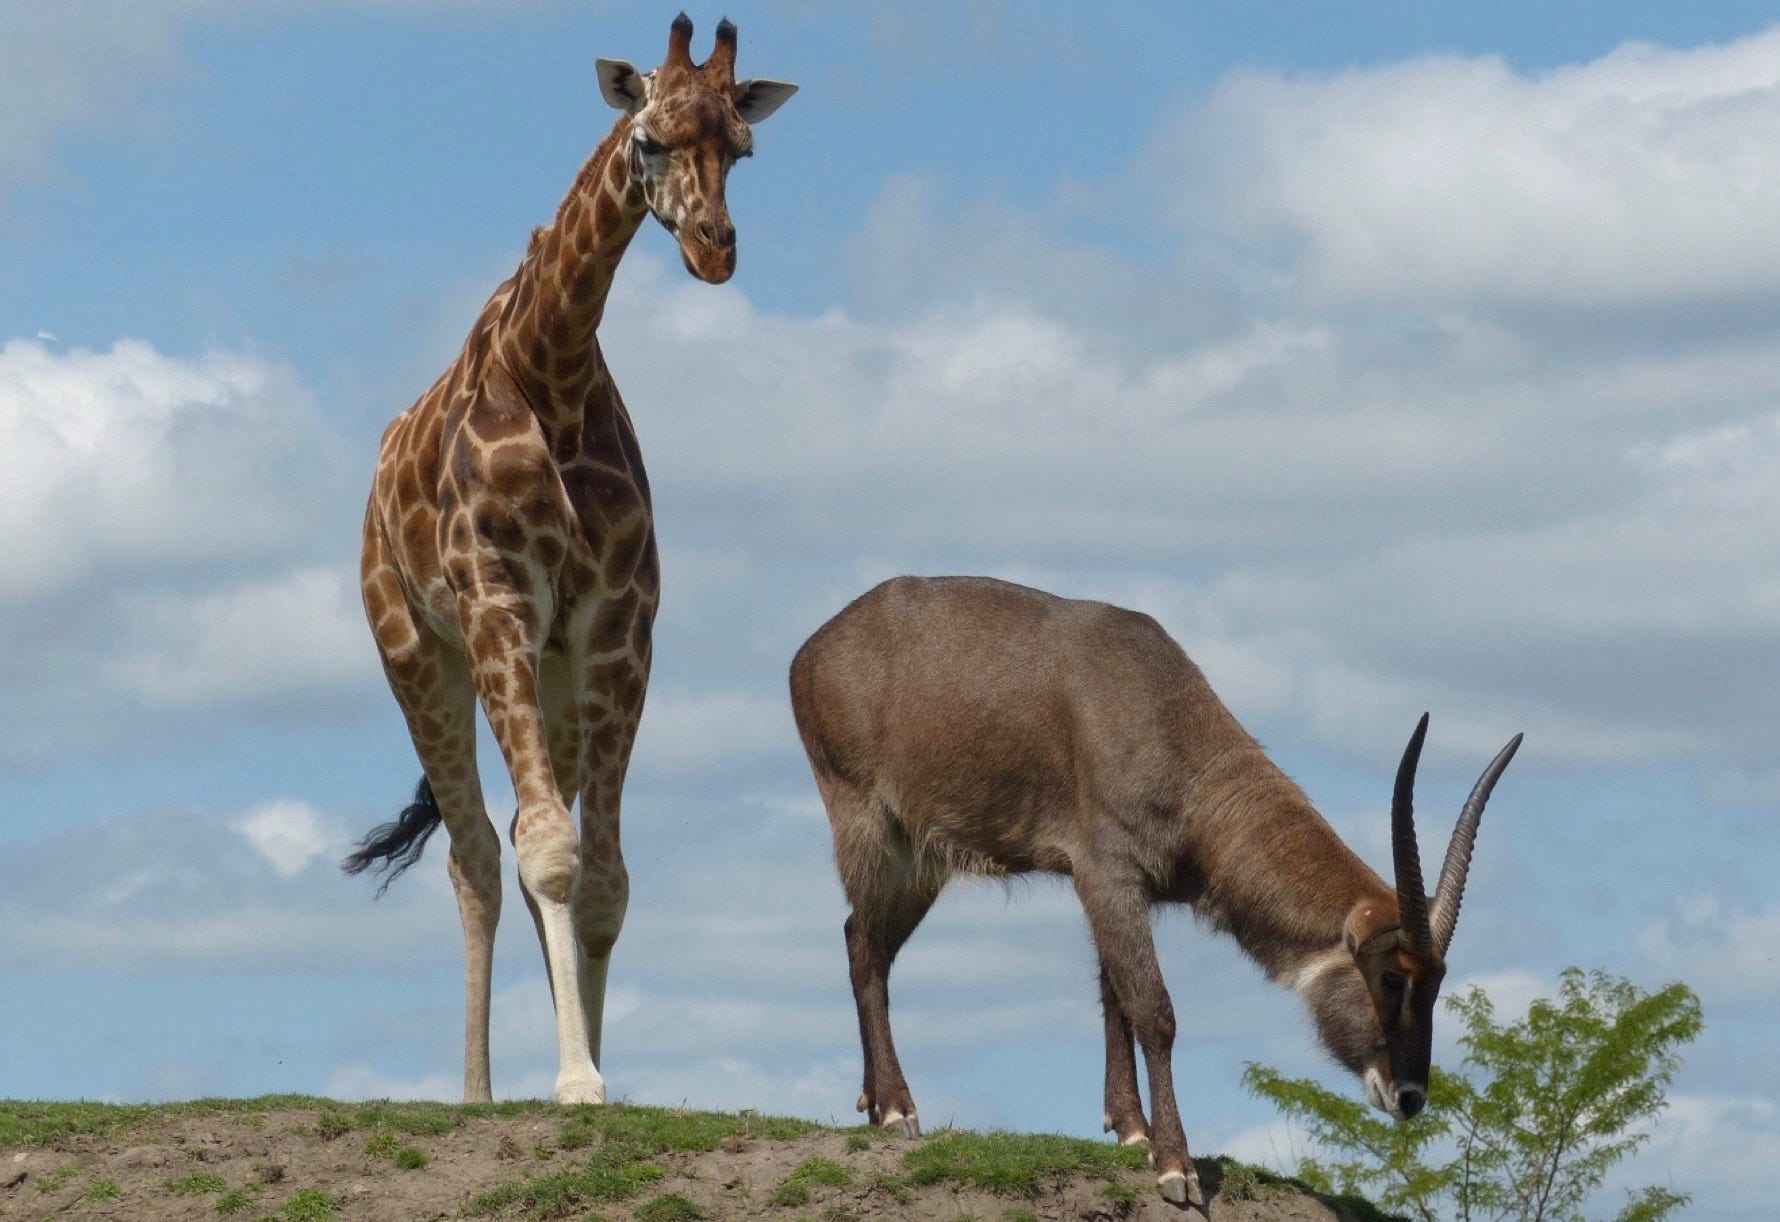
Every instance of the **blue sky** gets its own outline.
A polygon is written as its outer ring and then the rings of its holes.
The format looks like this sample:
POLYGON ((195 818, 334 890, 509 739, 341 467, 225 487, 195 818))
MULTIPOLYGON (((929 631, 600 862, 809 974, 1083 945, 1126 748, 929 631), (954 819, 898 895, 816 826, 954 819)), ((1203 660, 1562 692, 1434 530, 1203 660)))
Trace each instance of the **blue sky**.
MULTIPOLYGON (((1780 1188, 1780 996, 1775 667, 1780 661, 1780 162, 1780 32, 1757 4, 1103 6, 921 5, 874 14, 792 3, 735 5, 743 71, 801 83, 730 182, 741 267, 722 289, 694 283, 653 225, 626 256, 601 337, 639 428, 658 503, 666 581, 655 679, 625 809, 633 908, 614 963, 606 1077, 629 1098, 850 1117, 858 1059, 825 826, 783 700, 783 667, 804 635, 869 583, 897 572, 984 571, 1152 610, 1357 849, 1382 866, 1389 770, 1419 712, 1434 715, 1419 807, 1433 828, 1508 733, 1528 737, 1486 820, 1450 980, 1484 982, 1505 1006, 1547 989, 1567 963, 1696 985, 1709 1021, 1635 1176, 1694 1191, 1700 1218, 1758 1218, 1780 1188)), ((657 62, 672 11, 600 4, 91 2, 0 16, 0 673, 0 1094, 132 1098, 287 1090, 454 1095, 459 1077, 460 938, 437 853, 377 905, 332 862, 410 789, 417 770, 363 627, 351 573, 375 436, 434 376, 611 120, 591 74, 596 55, 657 62)), ((1088 943, 1067 891, 1039 882, 949 894, 910 945, 893 985, 905 1066, 927 1121, 1097 1131, 1099 1031, 1088 943)), ((1193 1146, 1289 1161, 1296 1139, 1235 1085, 1245 1059, 1324 1074, 1297 1003, 1180 915, 1160 931, 1185 1037, 1176 1068, 1193 1146)), ((555 1069, 548 997, 528 922, 508 907, 496 960, 496 1093, 545 1094, 555 1069)), ((511 803, 489 758, 491 808, 511 803)), ((701 46, 720 13, 694 8, 701 46)))

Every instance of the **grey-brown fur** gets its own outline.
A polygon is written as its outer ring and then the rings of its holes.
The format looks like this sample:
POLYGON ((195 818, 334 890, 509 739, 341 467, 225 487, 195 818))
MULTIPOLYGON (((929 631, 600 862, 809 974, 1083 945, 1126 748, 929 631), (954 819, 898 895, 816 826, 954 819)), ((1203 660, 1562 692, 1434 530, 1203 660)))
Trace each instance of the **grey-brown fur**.
MULTIPOLYGON (((1403 928, 1426 929, 1426 901, 1416 885, 1405 922, 1399 894, 1359 859, 1222 705, 1197 667, 1151 617, 1101 603, 1070 600, 990 578, 897 578, 868 591, 817 631, 797 654, 789 674, 794 714, 831 822, 837 866, 852 910, 845 932, 866 1064, 860 1106, 876 1122, 914 1133, 919 1122, 889 1034, 887 975, 896 955, 951 874, 1051 872, 1072 876, 1099 951, 1107 1041, 1105 1124, 1126 1143, 1151 1140, 1137 1092, 1133 1037, 1144 1050, 1153 1104, 1153 1155, 1163 1191, 1177 1200, 1199 1196, 1175 1102, 1170 1062, 1176 1020, 1153 948, 1148 908, 1159 901, 1186 903, 1214 927, 1227 930, 1273 979, 1298 986, 1331 1053, 1356 1073, 1378 1075, 1376 1105, 1401 1116, 1419 1109, 1425 1083, 1433 1002, 1444 970, 1443 949, 1403 928)), ((1406 757, 1396 824, 1400 848, 1415 853, 1407 797, 1422 730, 1406 757)))

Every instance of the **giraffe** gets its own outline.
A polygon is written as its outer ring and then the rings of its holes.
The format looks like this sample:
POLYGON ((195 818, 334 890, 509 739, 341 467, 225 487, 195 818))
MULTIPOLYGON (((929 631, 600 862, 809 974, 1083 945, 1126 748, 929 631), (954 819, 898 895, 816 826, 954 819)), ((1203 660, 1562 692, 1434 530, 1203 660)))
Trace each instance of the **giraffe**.
POLYGON ((364 525, 361 582, 368 622, 424 772, 413 802, 395 821, 372 830, 342 865, 348 873, 384 872, 384 886, 416 860, 441 821, 449 834, 448 871, 458 902, 466 953, 464 1098, 490 1099, 488 1029, 492 952, 501 899, 500 841, 486 811, 476 763, 474 713, 479 700, 512 779, 518 807, 510 828, 522 890, 543 951, 556 1014, 559 1068, 553 1095, 561 1103, 603 1102, 601 1020, 610 956, 627 908, 628 878, 619 844, 620 793, 644 701, 660 578, 649 491, 632 422, 604 361, 596 335, 617 264, 647 214, 677 238, 683 263, 697 279, 720 285, 735 271, 736 237, 724 199, 727 172, 752 150, 752 129, 798 88, 782 81, 735 79, 736 28, 725 19, 702 66, 689 57, 693 25, 683 12, 672 22, 665 61, 647 74, 620 60, 596 61, 601 94, 622 115, 588 158, 550 224, 536 229, 516 272, 490 296, 454 363, 383 433, 364 525), (579 835, 569 812, 581 800, 579 835))

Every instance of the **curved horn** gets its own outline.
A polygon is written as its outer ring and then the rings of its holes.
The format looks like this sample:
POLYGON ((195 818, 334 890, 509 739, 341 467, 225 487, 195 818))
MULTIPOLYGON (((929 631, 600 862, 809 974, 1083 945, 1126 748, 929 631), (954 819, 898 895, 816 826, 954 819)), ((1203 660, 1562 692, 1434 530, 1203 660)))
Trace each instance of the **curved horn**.
POLYGON ((671 23, 668 52, 663 65, 679 65, 691 67, 690 44, 694 28, 691 20, 683 10, 671 23))
POLYGON ((1523 735, 1516 734, 1485 769, 1474 787, 1461 812, 1450 843, 1431 905, 1430 924, 1435 943, 1444 957, 1452 937, 1469 868, 1473 844, 1482 813, 1494 786, 1521 744, 1523 735))
POLYGON ((1392 800, 1392 841, 1397 890, 1402 928, 1410 949, 1416 953, 1426 955, 1432 945, 1427 904, 1413 819, 1413 790, 1416 771, 1429 723, 1428 714, 1424 712, 1407 746, 1398 769, 1392 800))
POLYGON ((733 82, 737 45, 737 31, 735 25, 725 17, 717 26, 713 51, 703 67, 707 70, 714 70, 733 82))

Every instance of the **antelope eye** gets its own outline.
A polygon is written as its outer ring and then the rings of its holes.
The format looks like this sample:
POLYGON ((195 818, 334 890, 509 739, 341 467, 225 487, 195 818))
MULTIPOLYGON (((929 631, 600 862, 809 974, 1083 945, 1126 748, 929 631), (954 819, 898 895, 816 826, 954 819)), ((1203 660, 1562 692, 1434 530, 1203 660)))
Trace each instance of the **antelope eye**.
POLYGON ((1392 992, 1401 992, 1405 987, 1406 979, 1403 973, 1393 970, 1387 970, 1382 975, 1381 979, 1385 988, 1392 992))

